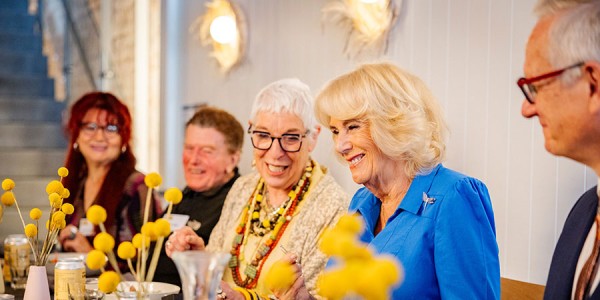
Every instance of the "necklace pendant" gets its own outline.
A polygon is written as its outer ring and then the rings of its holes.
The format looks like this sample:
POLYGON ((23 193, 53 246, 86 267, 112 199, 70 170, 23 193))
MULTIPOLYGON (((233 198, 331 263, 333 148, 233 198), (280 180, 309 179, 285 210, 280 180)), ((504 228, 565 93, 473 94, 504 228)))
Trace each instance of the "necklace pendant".
POLYGON ((269 246, 263 244, 263 245, 260 246, 258 250, 258 253, 264 257, 269 252, 270 248, 269 246))
POLYGON ((256 267, 252 265, 248 265, 245 270, 244 273, 250 278, 254 279, 256 277, 257 271, 256 267))
POLYGON ((232 256, 230 259, 228 267, 229 266, 231 268, 237 267, 238 265, 238 258, 236 256, 232 256))

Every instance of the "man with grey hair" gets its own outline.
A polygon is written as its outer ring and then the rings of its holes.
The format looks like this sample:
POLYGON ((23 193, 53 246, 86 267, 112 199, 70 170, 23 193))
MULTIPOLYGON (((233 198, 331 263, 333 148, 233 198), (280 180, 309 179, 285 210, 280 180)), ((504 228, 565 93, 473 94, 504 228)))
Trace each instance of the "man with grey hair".
MULTIPOLYGON (((540 0, 536 7, 539 19, 531 34, 527 45, 524 72, 527 77, 519 79, 518 84, 525 96, 522 106, 522 115, 527 118, 537 116, 543 129, 546 150, 555 155, 568 157, 589 166, 600 176, 600 0, 540 0)), ((555 249, 546 286, 544 299, 600 299, 598 268, 600 264, 598 260, 600 249, 600 209, 598 188, 594 187, 583 194, 571 210, 565 223, 555 249)))

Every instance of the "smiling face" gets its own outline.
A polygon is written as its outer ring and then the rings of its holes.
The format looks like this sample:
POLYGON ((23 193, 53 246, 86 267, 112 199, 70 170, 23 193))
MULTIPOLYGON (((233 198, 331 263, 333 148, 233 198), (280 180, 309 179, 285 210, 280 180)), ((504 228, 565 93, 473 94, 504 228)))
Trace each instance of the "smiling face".
MULTIPOLYGON (((286 152, 282 150, 278 140, 274 140, 269 150, 262 150, 254 149, 254 158, 257 170, 269 188, 285 191, 290 190, 297 182, 300 178, 308 162, 310 153, 314 149, 316 134, 312 132, 303 137, 301 147, 298 152, 286 152)), ((297 134, 301 135, 305 134, 307 129, 304 126, 302 121, 297 115, 283 112, 279 113, 275 113, 259 111, 254 119, 255 123, 251 124, 251 129, 266 132, 275 137, 279 137, 283 134, 297 134)))
MULTIPOLYGON (((581 159, 578 153, 586 142, 585 132, 590 132, 586 128, 593 122, 589 118, 589 114, 584 81, 577 79, 575 83, 567 86, 561 82, 560 77, 554 77, 536 84, 538 89, 534 105, 524 100, 522 104, 522 115, 527 118, 537 116, 542 127, 545 140, 545 147, 547 151, 556 155, 567 156, 577 160, 581 159)), ((529 39, 526 52, 525 69, 524 67, 525 76, 530 77, 536 76, 556 70, 549 61, 547 52, 548 44, 548 32, 556 17, 547 17, 540 20, 536 25, 529 39)))
POLYGON ((108 166, 118 158, 121 153, 122 139, 119 134, 110 135, 105 133, 105 127, 110 124, 116 124, 116 118, 109 115, 107 111, 95 108, 92 108, 87 111, 82 120, 82 124, 89 123, 96 123, 98 127, 94 132, 88 132, 84 129, 80 129, 77 141, 80 150, 85 159, 88 166, 96 165, 97 166, 108 166))
POLYGON ((192 124, 186 127, 183 156, 183 162, 185 178, 187 185, 193 190, 199 192, 207 191, 225 184, 233 175, 233 171, 239 159, 240 153, 230 153, 224 135, 214 128, 205 128, 192 124))
POLYGON ((366 121, 358 120, 340 120, 332 117, 329 122, 330 129, 332 133, 336 152, 346 161, 352 174, 353 181, 358 184, 362 184, 371 190, 381 190, 385 186, 385 181, 391 178, 404 176, 403 172, 398 170, 399 162, 392 159, 382 153, 371 137, 369 125, 366 121), (386 176, 391 170, 392 176, 386 176))

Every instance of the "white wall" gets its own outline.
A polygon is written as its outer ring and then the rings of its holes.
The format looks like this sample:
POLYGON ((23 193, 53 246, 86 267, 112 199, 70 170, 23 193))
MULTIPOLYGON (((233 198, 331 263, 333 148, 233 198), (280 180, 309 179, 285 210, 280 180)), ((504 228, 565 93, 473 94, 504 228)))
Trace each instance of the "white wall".
MULTIPOLYGON (((520 116, 520 107, 523 97, 514 81, 521 76, 526 39, 535 21, 532 11, 534 0, 405 0, 399 20, 392 34, 388 51, 382 59, 389 60, 423 78, 443 105, 451 131, 447 166, 483 180, 490 190, 495 211, 498 241, 500 248, 502 276, 537 283, 544 284, 554 246, 571 206, 582 192, 597 182, 594 173, 577 163, 548 155, 543 148, 543 136, 537 120, 526 120, 520 116)), ((204 1, 180 0, 181 8, 177 23, 184 34, 177 52, 164 53, 165 57, 177 57, 179 99, 167 99, 173 105, 207 102, 230 111, 246 124, 253 97, 267 83, 285 77, 297 77, 311 86, 315 94, 330 79, 355 67, 360 62, 348 59, 342 54, 345 33, 333 24, 322 23, 320 10, 326 0, 235 0, 246 14, 249 36, 247 57, 243 65, 226 76, 220 74, 215 61, 209 57, 209 49, 201 47, 197 38, 187 32, 191 23, 204 12, 204 1)), ((313 157, 330 167, 331 172, 351 194, 357 187, 352 181, 346 168, 333 158, 330 132, 324 131, 313 157)), ((251 145, 246 141, 241 167, 243 173, 250 171, 251 145)), ((180 145, 172 145, 174 150, 169 153, 180 153, 180 145)), ((168 122, 185 122, 183 118, 168 122)))

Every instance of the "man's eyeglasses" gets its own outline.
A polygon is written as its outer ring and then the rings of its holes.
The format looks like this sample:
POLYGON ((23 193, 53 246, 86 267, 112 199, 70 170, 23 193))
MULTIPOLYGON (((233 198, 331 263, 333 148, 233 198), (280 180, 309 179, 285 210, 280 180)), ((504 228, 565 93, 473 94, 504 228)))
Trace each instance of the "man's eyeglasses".
POLYGON ((107 138, 110 138, 115 137, 119 135, 119 128, 117 125, 113 124, 109 124, 105 126, 100 126, 96 123, 92 122, 88 122, 86 123, 82 123, 80 133, 86 136, 90 137, 96 134, 97 129, 103 130, 104 134, 107 138))
POLYGON ((277 139, 282 150, 288 152, 297 152, 301 149, 302 143, 302 139, 307 135, 308 131, 304 134, 284 134, 279 137, 273 137, 270 133, 256 130, 251 130, 249 127, 248 132, 251 137, 251 141, 254 148, 261 150, 269 150, 272 146, 273 140, 277 139))
POLYGON ((524 94, 526 98, 529 103, 534 104, 536 95, 537 95, 538 89, 534 84, 535 82, 547 79, 558 76, 562 74, 566 71, 573 68, 577 68, 583 66, 585 62, 579 62, 579 63, 569 66, 565 68, 547 73, 534 77, 530 78, 526 78, 522 77, 518 79, 517 84, 524 94))

